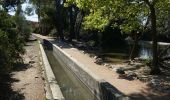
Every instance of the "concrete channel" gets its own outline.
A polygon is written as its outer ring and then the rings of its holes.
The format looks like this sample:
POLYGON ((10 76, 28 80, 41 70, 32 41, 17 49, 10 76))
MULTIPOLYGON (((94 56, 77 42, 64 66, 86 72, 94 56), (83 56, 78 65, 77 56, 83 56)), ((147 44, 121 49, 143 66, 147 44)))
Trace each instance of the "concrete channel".
MULTIPOLYGON (((59 47, 54 43, 56 42, 46 39, 44 39, 35 35, 33 36, 35 37, 41 41, 41 43, 45 44, 48 48, 51 48, 54 56, 58 61, 61 65, 67 67, 74 76, 84 84, 95 97, 98 100, 129 100, 130 98, 117 91, 116 88, 115 88, 107 82, 96 75, 90 70, 85 67, 87 65, 83 65, 81 62, 77 62, 79 61, 73 58, 68 54, 65 52, 59 47)), ((64 100, 64 98, 57 83, 55 79, 55 75, 50 73, 54 73, 53 72, 51 69, 51 68, 47 68, 45 67, 50 67, 50 64, 45 62, 48 62, 48 60, 43 49, 42 45, 41 48, 41 52, 44 52, 42 55, 46 74, 48 83, 51 91, 51 95, 54 97, 52 98, 56 97, 56 100, 64 100), (50 71, 48 70, 50 69, 50 71), (56 93, 57 92, 59 93, 56 93)))
POLYGON ((45 87, 46 93, 46 99, 49 100, 65 100, 63 95, 60 89, 58 84, 57 83, 56 79, 50 65, 48 61, 48 59, 46 55, 42 45, 40 41, 39 40, 39 45, 41 53, 42 58, 43 66, 45 77, 46 84, 45 85, 46 89, 45 87))

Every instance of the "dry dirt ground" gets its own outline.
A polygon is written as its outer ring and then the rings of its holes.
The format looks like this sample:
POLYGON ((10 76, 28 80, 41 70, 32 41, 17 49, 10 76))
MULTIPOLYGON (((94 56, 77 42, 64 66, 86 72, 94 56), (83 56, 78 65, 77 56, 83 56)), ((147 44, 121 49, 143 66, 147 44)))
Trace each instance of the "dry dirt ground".
POLYGON ((0 81, 0 100, 45 100, 44 83, 42 76, 40 64, 39 46, 37 41, 29 41, 25 47, 26 52, 23 56, 24 63, 23 64, 19 64, 16 66, 15 66, 13 71, 9 75, 5 75, 1 76, 0 81))

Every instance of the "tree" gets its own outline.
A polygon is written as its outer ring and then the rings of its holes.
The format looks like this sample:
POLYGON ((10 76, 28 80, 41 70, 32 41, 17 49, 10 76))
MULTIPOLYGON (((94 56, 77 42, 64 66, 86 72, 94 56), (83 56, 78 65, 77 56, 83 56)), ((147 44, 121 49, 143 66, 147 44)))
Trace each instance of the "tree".
POLYGON ((31 32, 31 28, 29 24, 28 26, 28 21, 27 23, 26 19, 24 15, 24 12, 21 7, 21 4, 19 4, 18 3, 17 8, 14 18, 12 19, 15 20, 16 27, 17 31, 21 38, 22 36, 23 40, 27 41, 29 38, 31 32))
POLYGON ((64 19, 65 21, 64 16, 65 18, 64 14, 64 10, 65 12, 63 5, 61 4, 61 0, 54 0, 56 1, 51 0, 45 1, 47 0, 36 1, 38 0, 31 0, 31 2, 36 6, 38 17, 39 15, 39 19, 41 34, 45 33, 47 33, 43 35, 46 35, 50 33, 49 31, 52 31, 56 29, 59 36, 61 40, 64 40, 64 19))
POLYGON ((151 74, 156 74, 160 73, 160 70, 158 66, 158 55, 157 46, 158 48, 157 43, 157 32, 156 28, 157 30, 156 25, 156 15, 155 8, 155 4, 157 0, 155 0, 151 2, 148 0, 144 0, 144 1, 147 5, 149 7, 151 19, 151 24, 152 38, 153 43, 152 48, 153 56, 152 63, 152 67, 151 74))
POLYGON ((143 21, 144 23, 148 18, 150 23, 152 36, 153 44, 152 48, 153 53, 152 68, 151 74, 156 74, 160 72, 158 65, 158 60, 157 41, 157 14, 158 14, 157 10, 159 10, 159 12, 164 12, 166 7, 162 6, 165 5, 170 5, 168 1, 169 0, 113 0, 82 0, 67 0, 66 5, 67 6, 71 4, 75 4, 76 5, 81 9, 82 9, 88 13, 85 17, 84 26, 84 28, 89 29, 93 29, 104 30, 105 27, 112 22, 112 24, 113 28, 118 27, 122 30, 123 33, 130 33, 135 30, 144 29, 145 29, 145 27, 149 28, 149 24, 146 25, 148 26, 143 25, 143 21))
POLYGON ((57 19, 56 24, 57 27, 56 27, 59 34, 61 40, 63 41, 64 40, 63 29, 64 28, 63 21, 62 13, 63 11, 63 5, 64 1, 62 0, 55 0, 56 14, 55 12, 56 16, 56 21, 57 19))
POLYGON ((1 62, 0 69, 0 73, 9 72, 14 63, 19 62, 17 61, 22 61, 21 54, 25 54, 24 53, 23 45, 24 47, 23 41, 19 36, 19 35, 16 31, 15 27, 15 23, 9 15, 4 11, 0 11, 0 64, 1 62))
MULTIPOLYGON (((0 2, 0 6, 2 6, 0 10, 0 64, 1 62, 0 69, 0 73, 6 73, 10 72, 11 68, 13 67, 15 63, 22 62, 22 58, 21 55, 23 55, 25 51, 23 47, 24 45, 24 43, 23 34, 20 34, 21 28, 20 24, 19 26, 17 20, 14 20, 14 17, 9 15, 8 12, 9 10, 14 9, 14 10, 19 9, 18 6, 18 5, 22 3, 24 1, 16 0, 1 0, 0 2)), ((25 19, 22 20, 25 21, 25 19)))

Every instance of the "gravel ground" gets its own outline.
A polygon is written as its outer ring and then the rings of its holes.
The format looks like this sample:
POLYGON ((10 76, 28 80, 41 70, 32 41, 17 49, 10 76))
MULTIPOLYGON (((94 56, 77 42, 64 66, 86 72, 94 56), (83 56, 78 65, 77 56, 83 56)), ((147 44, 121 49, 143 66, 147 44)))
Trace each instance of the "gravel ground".
POLYGON ((23 56, 24 63, 23 64, 19 64, 16 66, 14 68, 13 72, 8 75, 5 75, 1 76, 0 81, 0 100, 45 100, 44 82, 42 76, 42 71, 40 65, 40 59, 39 50, 39 46, 37 41, 29 41, 25 47, 26 52, 23 56))
POLYGON ((23 57, 24 58, 24 62, 25 66, 21 66, 19 69, 20 71, 13 72, 13 78, 18 79, 19 81, 12 84, 12 86, 13 90, 18 91, 24 95, 25 99, 26 100, 41 100, 45 99, 44 94, 44 84, 43 80, 41 76, 42 76, 41 72, 40 62, 38 42, 36 41, 32 42, 28 42, 27 45, 26 47, 25 45, 26 53, 23 57), (21 68, 24 67, 26 68, 21 68))

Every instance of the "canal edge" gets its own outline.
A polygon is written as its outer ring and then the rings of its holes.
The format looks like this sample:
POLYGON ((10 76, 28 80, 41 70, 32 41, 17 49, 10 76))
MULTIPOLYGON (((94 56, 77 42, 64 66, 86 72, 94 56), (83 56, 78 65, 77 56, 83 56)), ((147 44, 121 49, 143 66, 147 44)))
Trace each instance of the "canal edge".
POLYGON ((43 48, 42 43, 42 42, 38 40, 39 48, 40 48, 40 52, 42 64, 42 66, 44 70, 43 75, 44 73, 45 82, 45 86, 44 88, 46 92, 46 100, 65 100, 65 99, 60 89, 59 85, 58 85, 55 77, 50 65, 48 61, 48 59, 43 48))

